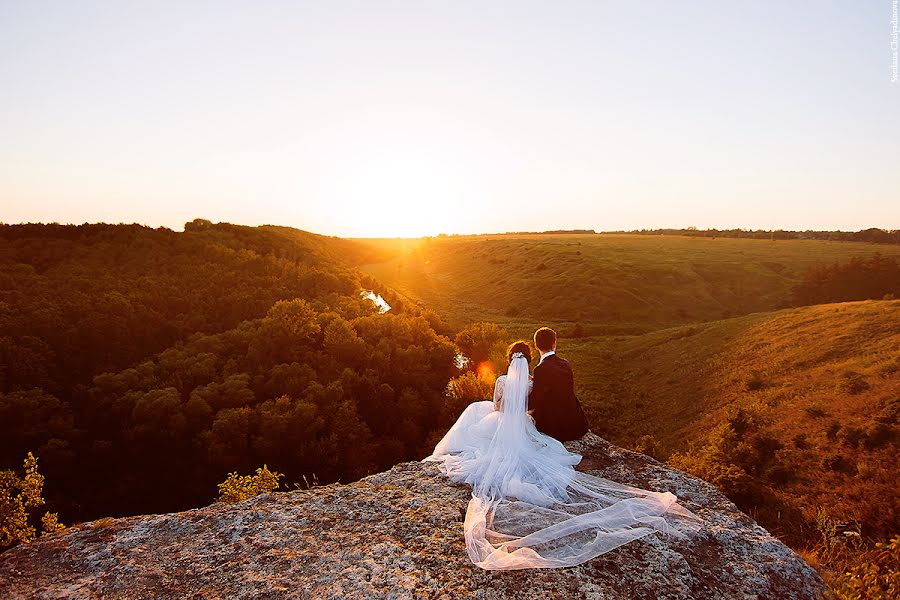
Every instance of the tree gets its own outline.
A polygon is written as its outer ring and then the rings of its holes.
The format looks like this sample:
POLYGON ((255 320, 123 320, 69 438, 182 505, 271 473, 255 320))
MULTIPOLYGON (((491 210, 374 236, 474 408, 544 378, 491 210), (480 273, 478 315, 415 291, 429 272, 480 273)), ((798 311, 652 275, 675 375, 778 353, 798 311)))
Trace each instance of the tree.
MULTIPOLYGON (((38 471, 37 460, 30 451, 24 462, 24 476, 20 478, 14 471, 8 470, 0 471, 0 550, 21 543, 31 542, 36 536, 36 528, 33 523, 35 516, 30 511, 44 505, 42 494, 44 478, 38 471)), ((51 533, 65 528, 59 521, 56 513, 45 512, 41 517, 42 533, 51 533)))
POLYGON ((480 363, 490 362, 495 372, 503 362, 503 357, 509 338, 508 332, 496 323, 478 322, 466 326, 455 336, 455 342, 461 353, 469 360, 469 365, 475 369, 480 363))

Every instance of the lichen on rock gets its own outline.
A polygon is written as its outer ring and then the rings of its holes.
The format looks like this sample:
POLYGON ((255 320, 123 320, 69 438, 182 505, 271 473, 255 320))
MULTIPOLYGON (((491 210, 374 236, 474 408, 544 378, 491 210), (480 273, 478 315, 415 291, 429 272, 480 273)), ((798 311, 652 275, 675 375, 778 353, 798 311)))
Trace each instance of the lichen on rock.
POLYGON ((684 505, 704 519, 704 529, 691 541, 675 541, 652 534, 574 568, 496 572, 482 571, 469 562, 462 537, 462 515, 471 492, 467 486, 450 484, 434 463, 404 463, 351 484, 336 484, 305 490, 261 495, 236 504, 216 504, 184 512, 101 520, 79 525, 0 554, 0 598, 188 598, 193 597, 262 598, 604 598, 743 598, 817 598, 824 587, 820 577, 799 556, 769 534, 710 485, 638 453, 623 450, 590 433, 567 447, 585 456, 579 469, 638 487, 675 493, 684 505))

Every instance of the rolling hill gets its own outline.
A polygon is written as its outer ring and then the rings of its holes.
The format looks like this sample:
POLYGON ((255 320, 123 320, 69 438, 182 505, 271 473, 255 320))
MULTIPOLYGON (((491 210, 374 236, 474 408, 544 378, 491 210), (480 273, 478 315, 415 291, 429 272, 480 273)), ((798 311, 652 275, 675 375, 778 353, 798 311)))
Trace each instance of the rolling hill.
POLYGON ((572 360, 581 397, 594 431, 612 440, 668 459, 721 485, 773 530, 795 537, 807 535, 820 507, 843 522, 857 522, 868 533, 884 535, 899 529, 900 508, 892 491, 900 472, 896 457, 897 427, 900 416, 900 300, 854 302, 803 307, 657 331, 646 335, 565 340, 560 351, 572 360), (716 476, 727 465, 738 465, 737 482, 716 476), (759 514, 774 507, 774 514, 759 514))
POLYGON ((427 305, 456 328, 480 319, 499 323, 521 335, 539 323, 551 324, 562 332, 576 327, 587 334, 635 334, 688 323, 711 321, 788 307, 792 290, 811 266, 830 264, 876 253, 900 257, 900 246, 811 240, 767 240, 598 234, 594 235, 493 235, 426 238, 422 240, 359 240, 390 260, 362 265, 360 269, 412 299, 427 305))
POLYGON ((900 396, 900 303, 893 299, 788 308, 795 288, 809 269, 875 255, 900 256, 898 246, 808 240, 763 240, 624 235, 501 235, 366 241, 393 258, 361 268, 414 301, 423 302, 455 326, 482 320, 503 324, 511 337, 529 338, 535 327, 546 323, 561 332, 560 352, 574 363, 578 391, 594 431, 617 443, 647 452, 712 481, 769 528, 800 548, 812 545, 820 535, 815 524, 822 514, 879 539, 900 530, 900 512, 892 490, 900 471, 895 460, 900 396))

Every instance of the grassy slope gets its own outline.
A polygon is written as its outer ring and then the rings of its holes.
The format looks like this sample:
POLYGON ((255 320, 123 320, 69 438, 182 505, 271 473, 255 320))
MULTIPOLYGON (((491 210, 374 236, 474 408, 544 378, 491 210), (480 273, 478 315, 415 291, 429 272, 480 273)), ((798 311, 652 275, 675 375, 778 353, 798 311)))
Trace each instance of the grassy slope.
POLYGON ((790 481, 759 480, 780 508, 757 516, 769 528, 801 543, 809 538, 801 523, 784 521, 799 515, 807 525, 814 521, 819 506, 841 520, 860 523, 866 531, 883 534, 898 531, 900 511, 894 488, 900 474, 894 442, 873 448, 851 440, 854 431, 869 435, 880 421, 893 421, 894 432, 900 408, 900 300, 821 305, 758 314, 706 324, 674 328, 640 336, 613 338, 593 338, 567 342, 561 352, 572 358, 581 397, 594 430, 620 444, 632 446, 641 435, 650 434, 660 442, 659 456, 703 444, 712 430, 726 420, 730 410, 744 406, 760 412, 764 423, 759 433, 776 439, 782 447, 776 454, 777 462, 790 470, 790 481), (837 459, 845 466, 836 470, 825 465, 837 459), (747 385, 755 378, 762 383, 758 390, 747 385))
POLYGON ((709 321, 785 307, 792 288, 807 269, 814 264, 845 261, 852 256, 869 256, 876 252, 900 256, 900 247, 895 246, 803 240, 778 241, 626 235, 504 235, 432 238, 419 241, 399 240, 365 240, 384 255, 395 255, 388 261, 363 266, 363 270, 404 294, 429 306, 456 328, 475 320, 497 321, 513 331, 526 330, 538 322, 550 324, 564 331, 576 322, 594 334, 641 333, 682 324, 709 321))
MULTIPOLYGON (((900 255, 900 247, 816 241, 776 241, 640 236, 476 236, 419 241, 365 241, 393 259, 363 269, 411 298, 422 301, 456 327, 479 319, 502 323, 513 336, 528 337, 537 324, 550 324, 564 334, 573 323, 581 323, 594 337, 560 339, 560 352, 574 363, 578 391, 595 431, 622 445, 631 446, 646 433, 659 440, 658 456, 702 445, 735 407, 746 406, 761 412, 764 423, 759 434, 774 437, 782 446, 775 457, 792 471, 792 479, 776 484, 761 480, 775 499, 772 504, 809 525, 818 507, 826 507, 831 515, 896 532, 898 509, 893 488, 899 474, 893 443, 870 449, 846 439, 848 431, 869 431, 900 399, 900 301, 872 301, 783 309, 794 285, 810 265, 847 261, 851 256, 900 255), (847 467, 837 470, 825 467, 823 462, 840 457, 847 467), (747 387, 755 372, 762 386, 757 390, 747 387), (861 381, 863 389, 853 392, 850 380, 861 381), (841 428, 837 435, 827 435, 836 422, 841 428)), ((779 513, 756 515, 771 529, 802 545, 809 541, 779 513)))
POLYGON ((783 438, 803 432, 815 436, 828 417, 851 424, 865 420, 884 403, 900 397, 900 300, 856 302, 803 307, 663 330, 640 336, 592 338, 566 341, 560 352, 572 358, 580 392, 595 428, 626 443, 648 433, 656 437, 667 452, 685 449, 692 443, 700 440, 719 422, 728 407, 750 400, 779 408, 779 421, 772 426, 783 438), (848 393, 846 372, 858 372, 870 387, 854 394, 848 393), (755 370, 764 384, 754 392, 746 386, 755 370), (824 407, 826 416, 810 417, 807 408, 824 407))

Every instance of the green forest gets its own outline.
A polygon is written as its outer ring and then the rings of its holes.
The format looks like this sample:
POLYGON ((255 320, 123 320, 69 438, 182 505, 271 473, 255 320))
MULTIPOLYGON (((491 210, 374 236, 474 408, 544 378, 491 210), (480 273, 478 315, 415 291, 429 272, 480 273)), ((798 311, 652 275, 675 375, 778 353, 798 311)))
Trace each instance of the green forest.
POLYGON ((349 481, 425 453, 432 432, 440 427, 442 397, 449 379, 456 373, 454 344, 442 334, 437 318, 394 301, 394 309, 385 315, 359 293, 375 283, 354 271, 351 263, 371 259, 370 251, 351 242, 278 227, 251 228, 198 220, 187 224, 183 233, 134 225, 0 225, 0 466, 17 469, 30 450, 39 458, 47 504, 66 524, 99 517, 170 511, 208 504, 229 472, 249 470, 264 463, 285 474, 288 485, 315 477, 318 482, 349 481))

